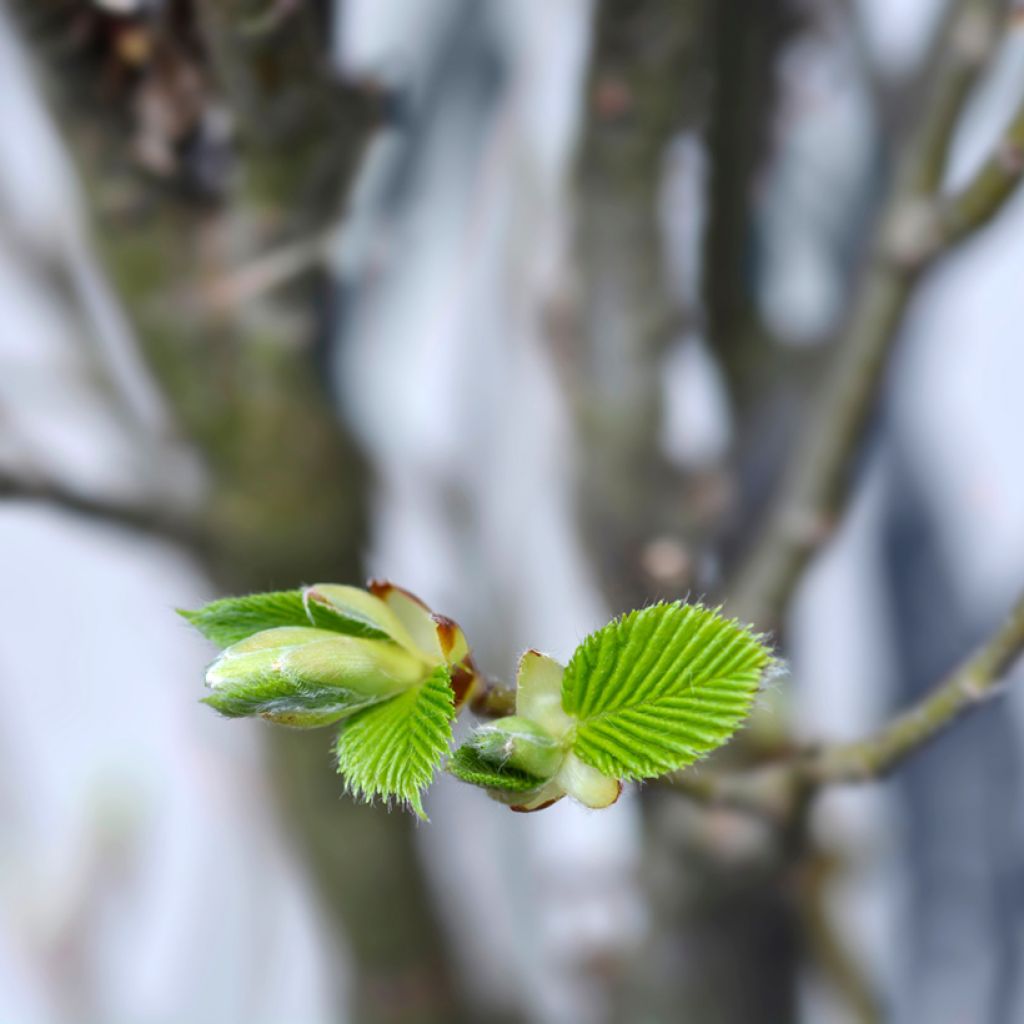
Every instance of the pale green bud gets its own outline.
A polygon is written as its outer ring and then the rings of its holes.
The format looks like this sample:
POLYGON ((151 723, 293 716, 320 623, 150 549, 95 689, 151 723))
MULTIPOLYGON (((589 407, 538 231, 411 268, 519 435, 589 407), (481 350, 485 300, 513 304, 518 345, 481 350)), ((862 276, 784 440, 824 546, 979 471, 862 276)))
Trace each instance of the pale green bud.
POLYGON ((509 716, 481 726, 475 731, 469 741, 470 745, 485 762, 501 769, 510 768, 544 780, 551 778, 558 770, 565 753, 560 743, 545 730, 529 719, 518 716, 509 716))
POLYGON ((226 649, 208 670, 206 680, 212 692, 205 702, 229 717, 259 715, 280 723, 303 727, 315 727, 333 722, 361 707, 383 700, 427 678, 432 668, 422 657, 388 640, 364 639, 315 628, 299 627, 278 627, 258 633, 226 649))

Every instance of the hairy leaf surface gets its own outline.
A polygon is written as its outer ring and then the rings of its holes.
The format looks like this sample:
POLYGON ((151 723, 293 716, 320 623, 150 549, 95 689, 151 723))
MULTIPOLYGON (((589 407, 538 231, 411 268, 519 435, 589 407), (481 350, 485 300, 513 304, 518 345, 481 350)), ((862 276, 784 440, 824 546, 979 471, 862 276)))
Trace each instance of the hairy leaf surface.
POLYGON ((459 748, 448 761, 447 770, 457 778, 464 782, 483 787, 521 793, 533 790, 545 785, 547 780, 507 766, 500 767, 490 763, 481 756, 478 750, 467 744, 459 748))
POLYGON ((435 771, 449 748, 452 737, 451 723, 455 715, 454 702, 447 668, 439 667, 424 682, 377 705, 358 712, 347 721, 339 735, 336 746, 338 769, 353 793, 367 800, 378 797, 399 799, 408 803, 421 818, 425 817, 421 800, 421 790, 431 782, 435 771))
POLYGON ((220 647, 228 647, 264 630, 285 626, 314 626, 347 635, 370 639, 390 639, 389 635, 360 610, 305 601, 302 589, 260 593, 220 599, 195 610, 179 610, 179 614, 220 647))
POLYGON ((293 590, 259 593, 216 600, 196 610, 179 610, 179 614, 193 625, 209 639, 221 647, 231 646, 263 630, 284 626, 307 626, 311 624, 303 604, 301 590, 293 590))
POLYGON ((762 637, 700 604, 662 603, 624 615, 586 638, 573 655, 562 678, 562 708, 578 720, 572 750, 581 760, 613 779, 638 779, 655 777, 691 764, 726 741, 746 717, 763 676, 773 658, 762 637))

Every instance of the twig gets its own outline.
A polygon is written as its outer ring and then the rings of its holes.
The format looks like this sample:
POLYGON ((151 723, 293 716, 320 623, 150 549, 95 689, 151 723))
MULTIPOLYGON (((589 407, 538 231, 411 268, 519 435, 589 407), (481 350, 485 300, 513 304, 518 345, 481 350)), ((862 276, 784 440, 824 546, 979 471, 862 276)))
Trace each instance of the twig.
POLYGON ((875 734, 861 741, 822 748, 802 765, 801 772, 815 786, 883 778, 900 762, 966 714, 998 693, 999 684, 1024 647, 1024 597, 1020 598, 1004 625, 982 646, 916 705, 895 717, 875 734))
POLYGON ((82 516, 153 535, 195 550, 201 550, 207 546, 209 537, 196 518, 153 501, 122 500, 108 496, 101 497, 84 493, 60 481, 39 476, 18 474, 7 468, 0 468, 0 499, 12 499, 44 503, 82 516))
POLYGON ((1022 104, 993 152, 968 184, 947 200, 940 212, 943 240, 946 245, 953 245, 992 219, 1019 183, 1024 172, 1024 104, 1022 104))
POLYGON ((966 0, 950 18, 937 53, 935 80, 929 93, 930 102, 897 173, 877 231, 877 240, 819 402, 782 484, 780 495, 767 525, 729 589, 731 612, 764 628, 775 628, 806 565, 835 527, 848 497, 849 463, 863 437, 905 309, 922 272, 957 243, 987 222, 1007 198, 1020 177, 1024 136, 1024 101, 991 157, 964 190, 945 203, 936 195, 959 112, 996 36, 990 0, 966 0))
POLYGON ((672 786, 700 803, 729 807, 784 820, 803 802, 822 787, 875 780, 885 777, 904 760, 971 711, 998 693, 999 685, 1024 648, 1024 598, 1023 594, 1002 626, 990 638, 918 703, 893 718, 875 733, 859 741, 825 745, 780 762, 742 772, 689 772, 666 777, 672 786))
POLYGON ((336 232, 328 231, 309 238, 303 238, 262 254, 253 260, 222 277, 217 278, 203 289, 209 310, 216 312, 231 310, 286 284, 325 260, 336 232))
POLYGON ((885 1018, 879 997, 868 973, 853 949, 848 944, 842 923, 829 911, 828 894, 839 865, 837 856, 819 848, 812 847, 805 858, 801 873, 800 897, 801 915, 804 931, 808 937, 807 947, 825 982, 846 1007, 852 1020, 860 1024, 879 1024, 885 1018))

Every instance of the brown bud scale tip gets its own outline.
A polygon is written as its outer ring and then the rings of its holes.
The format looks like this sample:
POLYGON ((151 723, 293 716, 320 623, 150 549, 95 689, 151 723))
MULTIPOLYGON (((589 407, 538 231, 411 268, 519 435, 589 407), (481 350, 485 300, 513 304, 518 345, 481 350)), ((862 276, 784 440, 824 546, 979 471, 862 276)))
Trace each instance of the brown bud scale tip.
POLYGON ((510 806, 510 810, 517 813, 532 813, 543 810, 551 806, 561 800, 563 796, 558 796, 535 807, 528 807, 524 805, 514 805, 510 806))
POLYGON ((386 580, 373 578, 369 580, 367 584, 367 589, 375 596, 385 601, 390 593, 394 592, 400 593, 418 605, 425 610, 429 610, 428 606, 417 596, 409 591, 386 580))
POLYGON ((468 656, 464 661, 457 665, 452 667, 450 681, 454 696, 454 703, 456 708, 460 707, 474 691, 476 682, 480 677, 472 658, 468 656))
POLYGON ((458 631, 458 627, 454 621, 445 616, 437 614, 432 614, 431 617, 437 628, 437 635, 443 654, 447 659, 455 645, 455 639, 458 631))

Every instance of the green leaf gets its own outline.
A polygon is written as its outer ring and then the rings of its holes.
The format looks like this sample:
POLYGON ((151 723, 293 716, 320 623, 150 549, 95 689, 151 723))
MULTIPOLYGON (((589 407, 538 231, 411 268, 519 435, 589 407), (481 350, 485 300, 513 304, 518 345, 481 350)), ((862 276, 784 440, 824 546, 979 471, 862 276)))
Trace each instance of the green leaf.
POLYGON ((304 600, 303 590, 296 589, 253 594, 217 600, 196 610, 179 610, 178 613, 218 646, 228 647, 264 630, 284 626, 314 626, 335 632, 370 639, 390 639, 389 634, 355 611, 348 613, 342 609, 304 600))
POLYGON ((253 594, 216 600, 196 610, 179 610, 178 613, 212 641, 222 647, 228 647, 264 630, 282 626, 310 626, 310 620, 304 607, 300 589, 253 594))
POLYGON ((587 637, 573 654, 562 680, 562 706, 578 720, 572 750, 584 762, 613 779, 638 779, 655 777, 691 764, 725 742, 748 714, 763 675, 773 660, 762 637, 704 605, 666 602, 627 614, 587 637))
POLYGON ((348 790, 368 801, 376 797, 395 798, 406 801, 421 818, 425 818, 421 800, 421 790, 430 783, 436 769, 449 748, 452 738, 451 723, 455 715, 454 702, 447 667, 437 668, 424 682, 378 705, 358 712, 349 719, 338 736, 336 747, 338 771, 344 776, 348 790))
POLYGON ((464 782, 487 788, 522 793, 537 789, 546 784, 547 780, 507 766, 500 767, 488 762, 473 746, 467 744, 460 747, 449 759, 446 766, 449 773, 464 782))

